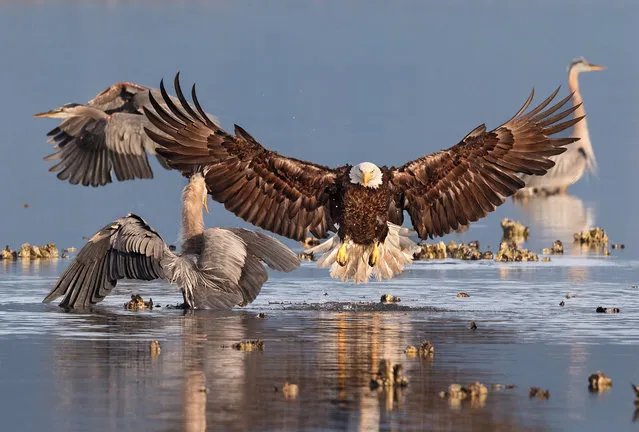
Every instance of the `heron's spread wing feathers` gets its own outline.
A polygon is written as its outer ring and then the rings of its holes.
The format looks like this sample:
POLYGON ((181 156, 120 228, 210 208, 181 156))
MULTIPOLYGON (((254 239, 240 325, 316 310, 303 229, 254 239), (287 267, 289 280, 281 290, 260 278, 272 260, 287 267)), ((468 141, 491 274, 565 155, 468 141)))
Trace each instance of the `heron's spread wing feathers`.
POLYGON ((253 255, 266 264, 272 269, 285 272, 290 272, 299 267, 300 263, 300 259, 292 250, 276 239, 266 234, 246 229, 232 227, 234 228, 225 228, 240 237, 246 244, 249 253, 253 255))
POLYGON ((253 301, 259 293, 263 284, 268 278, 266 270, 247 250, 246 243, 237 235, 230 230, 219 228, 211 228, 204 231, 202 253, 198 261, 198 265, 217 286, 217 291, 203 284, 193 288, 193 292, 197 307, 214 308, 209 302, 216 300, 215 292, 223 293, 229 299, 237 300, 233 305, 245 305, 253 301))
POLYGON ((400 196, 416 230, 421 238, 442 236, 461 226, 482 218, 504 202, 505 198, 525 186, 517 174, 544 175, 554 164, 550 157, 563 153, 566 145, 575 142, 579 138, 549 138, 554 134, 571 127, 583 117, 562 121, 574 111, 576 107, 561 110, 572 95, 568 96, 549 108, 546 108, 557 94, 558 90, 535 108, 524 114, 532 100, 532 93, 518 113, 506 123, 489 132, 481 125, 468 134, 461 142, 449 149, 438 152, 407 163, 400 167, 390 169, 390 186, 396 196, 400 196))
POLYGON ((226 280, 233 286, 238 285, 241 277, 242 268, 246 259, 247 253, 245 243, 235 234, 227 230, 216 228, 210 228, 204 231, 203 238, 202 251, 198 260, 198 267, 203 271, 221 280, 226 280))
POLYGON ((143 108, 149 120, 165 135, 159 134, 148 128, 147 133, 159 146, 156 152, 167 159, 169 165, 187 175, 202 166, 209 168, 206 177, 209 192, 214 199, 223 203, 227 209, 252 224, 290 238, 302 240, 308 231, 322 238, 333 225, 328 206, 329 188, 333 187, 338 171, 308 162, 282 156, 265 148, 240 127, 236 126, 234 136, 227 133, 208 118, 198 102, 194 87, 192 93, 194 107, 187 102, 180 88, 179 75, 175 75, 175 88, 180 104, 173 103, 161 84, 164 107, 150 93, 150 99, 153 109, 143 108))
POLYGON ((68 180, 72 184, 79 184, 95 186, 101 186, 112 182, 111 172, 115 173, 116 178, 120 181, 138 178, 154 178, 146 153, 155 154, 155 145, 144 132, 144 127, 151 127, 147 119, 142 115, 123 113, 115 113, 98 119, 76 116, 65 120, 56 128, 49 133, 55 145, 55 152, 43 159, 47 161, 60 161, 48 170, 58 173, 57 177, 62 180, 68 180))
MULTIPOLYGON (((60 161, 49 170, 58 173, 58 178, 74 184, 101 186, 112 182, 112 172, 121 181, 139 178, 152 178, 153 174, 148 162, 147 154, 155 155, 155 143, 144 133, 144 128, 150 128, 159 133, 144 116, 142 110, 143 105, 150 106, 149 91, 161 100, 163 94, 157 89, 150 88, 129 82, 119 82, 105 89, 85 105, 76 106, 59 125, 48 133, 49 141, 55 144, 55 152, 43 159, 47 161, 60 161)), ((177 97, 166 95, 167 99, 179 104, 177 97)), ((161 166, 170 170, 162 158, 158 156, 161 166)), ((217 124, 216 117, 208 115, 209 120, 217 124)))
POLYGON ((142 218, 130 213, 127 217, 120 218, 103 228, 88 241, 58 280, 54 288, 43 301, 48 303, 60 296, 65 296, 59 306, 67 308, 83 308, 101 301, 115 287, 118 280, 123 278, 144 280, 165 279, 162 260, 174 257, 163 240, 142 218))
POLYGON ((294 252, 277 240, 265 234, 237 228, 212 228, 204 231, 202 252, 198 261, 198 267, 204 272, 211 283, 201 283, 193 288, 193 295, 197 308, 220 308, 212 302, 238 300, 233 304, 245 305, 252 302, 258 295, 263 285, 268 280, 268 274, 261 260, 274 269, 282 271, 291 271, 299 266, 299 259, 294 252), (221 301, 216 298, 217 293, 224 294, 221 301))

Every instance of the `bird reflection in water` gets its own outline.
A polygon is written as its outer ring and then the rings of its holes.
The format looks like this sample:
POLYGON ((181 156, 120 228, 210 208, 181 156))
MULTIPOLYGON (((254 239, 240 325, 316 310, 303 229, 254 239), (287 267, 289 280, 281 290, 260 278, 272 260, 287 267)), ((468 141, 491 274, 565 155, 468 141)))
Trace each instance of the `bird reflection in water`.
MULTIPOLYGON (((595 223, 595 208, 587 205, 578 197, 573 195, 554 195, 546 197, 533 197, 514 200, 515 205, 521 209, 526 215, 528 220, 534 229, 537 238, 546 244, 558 239, 567 244, 572 244, 574 234, 592 228, 595 223)), ((578 248, 569 248, 575 254, 581 255, 578 248)))

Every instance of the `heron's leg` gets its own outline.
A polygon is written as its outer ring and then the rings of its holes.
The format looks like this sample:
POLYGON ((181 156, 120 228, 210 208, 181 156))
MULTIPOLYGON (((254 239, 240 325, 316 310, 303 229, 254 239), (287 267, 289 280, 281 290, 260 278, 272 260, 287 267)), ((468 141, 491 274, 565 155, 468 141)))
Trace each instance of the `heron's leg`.
POLYGON ((347 243, 346 238, 338 250, 336 258, 336 260, 340 266, 344 266, 347 264, 348 260, 347 247, 347 243))
POLYGON ((376 266, 379 260, 380 252, 379 241, 376 240, 373 245, 371 253, 368 260, 369 266, 374 267, 376 266))
POLYGON ((184 307, 186 309, 195 309, 194 304, 194 299, 191 290, 183 289, 182 292, 183 293, 184 307))

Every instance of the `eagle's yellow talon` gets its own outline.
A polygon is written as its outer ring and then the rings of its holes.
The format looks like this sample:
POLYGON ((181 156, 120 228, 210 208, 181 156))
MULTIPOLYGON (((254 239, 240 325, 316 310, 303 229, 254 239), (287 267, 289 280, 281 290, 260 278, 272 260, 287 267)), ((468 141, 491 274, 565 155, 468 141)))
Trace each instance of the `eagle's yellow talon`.
POLYGON ((344 267, 347 263, 348 259, 347 248, 347 244, 343 243, 338 250, 336 259, 339 265, 344 267))
POLYGON ((379 260, 380 250, 378 242, 375 242, 372 249, 368 262, 371 267, 375 267, 379 260))

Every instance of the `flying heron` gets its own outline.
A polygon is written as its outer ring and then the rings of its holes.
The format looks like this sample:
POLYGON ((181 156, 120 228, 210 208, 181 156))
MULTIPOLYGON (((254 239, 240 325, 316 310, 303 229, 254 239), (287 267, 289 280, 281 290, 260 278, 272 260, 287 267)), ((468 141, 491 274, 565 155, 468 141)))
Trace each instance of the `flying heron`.
POLYGON ((261 262, 278 271, 290 272, 299 266, 300 262, 296 254, 277 240, 263 233, 237 228, 205 228, 203 217, 203 207, 208 211, 206 183, 202 174, 196 173, 190 179, 182 194, 182 214, 181 253, 174 254, 161 237, 140 217, 131 213, 107 225, 95 234, 81 250, 58 280, 55 286, 42 302, 48 302, 65 295, 59 306, 67 309, 84 308, 101 301, 110 293, 121 278, 144 280, 164 279, 177 286, 182 292, 186 308, 195 309, 229 309, 236 305, 243 306, 253 301, 268 278, 267 271, 261 262))
MULTIPOLYGON (((170 169, 162 157, 155 153, 156 144, 144 133, 144 128, 150 128, 158 132, 143 114, 142 106, 149 106, 149 90, 161 101, 161 91, 130 82, 119 82, 109 87, 85 104, 69 103, 46 112, 35 114, 34 118, 59 118, 64 120, 46 135, 52 137, 47 141, 55 144, 55 152, 43 159, 47 161, 59 161, 48 170, 58 172, 57 177, 61 180, 86 186, 102 186, 112 182, 112 171, 118 181, 153 178, 153 173, 146 154, 156 156, 163 168, 170 169)), ((213 116, 209 116, 214 122, 218 122, 213 116)))
POLYGON ((591 144, 583 102, 579 87, 578 75, 583 72, 604 70, 605 66, 592 64, 582 57, 574 60, 569 67, 569 87, 573 95, 572 104, 578 108, 572 114, 576 117, 585 117, 573 126, 572 136, 579 138, 577 142, 566 146, 567 151, 562 154, 550 157, 555 162, 555 166, 549 170, 545 176, 537 176, 521 175, 527 186, 516 193, 515 198, 520 198, 533 195, 542 195, 565 194, 569 186, 577 182, 587 169, 592 175, 596 172, 597 164, 593 149, 591 144))

